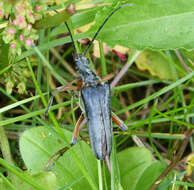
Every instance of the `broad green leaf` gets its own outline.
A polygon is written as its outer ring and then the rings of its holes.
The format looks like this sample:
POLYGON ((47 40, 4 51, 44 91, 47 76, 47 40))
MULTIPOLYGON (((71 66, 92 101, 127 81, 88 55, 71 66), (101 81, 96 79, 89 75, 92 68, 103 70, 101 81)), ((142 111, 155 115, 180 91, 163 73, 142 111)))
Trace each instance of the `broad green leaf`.
MULTIPOLYGON (((137 0, 125 1, 125 3, 131 3, 135 6, 124 7, 117 11, 108 21, 100 32, 97 38, 105 42, 110 46, 121 45, 139 50, 147 48, 160 50, 163 49, 173 49, 184 48, 189 50, 194 49, 194 26, 193 22, 194 18, 194 0, 171 0, 170 2, 167 0, 143 0, 145 1, 137 0)), ((100 7, 95 20, 92 19, 95 17, 94 12, 89 10, 78 13, 78 17, 76 14, 72 17, 73 23, 73 28, 75 29, 83 24, 94 21, 94 25, 85 33, 75 35, 73 40, 90 37, 93 37, 98 29, 107 17, 116 7, 109 6, 105 6, 101 8, 100 7)), ((40 50, 45 50, 60 45, 71 42, 70 38, 65 37, 47 42, 40 46, 39 47, 40 50)), ((29 50, 17 57, 17 61, 22 59, 27 56, 34 54, 36 52, 29 50)))
POLYGON ((132 147, 134 148, 127 149, 123 151, 118 154, 118 159, 120 170, 120 174, 121 182, 123 189, 126 189, 135 190, 136 185, 138 182, 142 174, 148 166, 150 166, 152 162, 152 156, 151 152, 144 148, 132 147))
MULTIPOLYGON (((0 178, 0 189, 5 189, 5 186, 2 178, 0 178)), ((8 188, 7 187, 7 189, 8 189, 8 188)))
POLYGON ((76 14, 71 17, 72 19, 73 28, 78 28, 84 25, 86 25, 92 22, 93 22, 93 21, 95 18, 96 13, 102 9, 101 7, 95 7, 87 9, 86 9, 82 11, 77 12, 76 14))
POLYGON ((137 58, 136 60, 136 64, 140 70, 147 70, 154 76, 156 76, 161 79, 168 80, 175 80, 171 66, 169 62, 158 52, 149 50, 146 50, 140 54, 137 58))
MULTIPOLYGON (((135 4, 135 6, 123 7, 113 15, 107 23, 99 34, 99 38, 103 41, 107 42, 111 46, 118 44, 136 49, 142 49, 146 48, 157 49, 173 49, 180 48, 193 49, 194 47, 194 0, 170 0, 172 1, 164 0, 154 0, 156 1, 148 0, 134 0, 129 2, 135 4)), ((89 32, 92 37, 99 26, 103 21, 110 13, 110 8, 104 8, 104 10, 99 12, 96 22, 97 24, 94 25, 89 32)))
POLYGON ((148 167, 145 170, 142 174, 136 186, 135 190, 142 190, 142 187, 144 187, 144 189, 143 190, 149 190, 151 186, 155 181, 161 174, 163 171, 165 167, 165 166, 161 164, 162 163, 158 161, 152 164, 148 167))
MULTIPOLYGON (((83 10, 78 11, 76 14, 71 17, 72 23, 72 27, 75 29, 88 24, 92 22, 93 22, 93 21, 95 17, 96 12, 102 9, 101 7, 93 7, 95 8, 91 8, 83 10)), ((51 31, 50 37, 55 37, 56 40, 56 36, 60 34, 64 34, 64 33, 68 32, 67 28, 65 24, 64 24, 62 25, 61 25, 55 28, 51 31)), ((56 23, 55 25, 57 25, 56 23)))
MULTIPOLYGON (((30 177, 41 186, 44 188, 42 189, 49 190, 53 190, 54 187, 56 183, 56 177, 54 173, 52 172, 41 172, 33 175, 29 175, 28 173, 29 177, 30 177)), ((31 189, 33 190, 33 189, 30 185, 25 183, 25 182, 20 180, 19 184, 17 184, 17 189, 27 190, 31 189)))
MULTIPOLYGON (((38 176, 42 169, 54 153, 55 153, 63 147, 67 145, 59 135, 49 127, 36 127, 28 130, 24 132, 20 139, 20 150, 21 154, 29 173, 31 173, 31 176, 38 176)), ((121 185, 123 189, 138 190, 141 186, 149 187, 152 182, 159 176, 163 169, 163 166, 158 162, 152 162, 152 155, 150 151, 144 148, 134 147, 118 153, 118 160, 120 173, 121 185)), ((52 166, 52 175, 55 174, 56 176, 56 185, 54 189, 63 189, 67 188, 78 189, 91 189, 86 179, 77 165, 69 149, 59 159, 56 164, 52 166)), ((98 178, 97 175, 97 163, 93 153, 92 152, 90 147, 85 143, 81 141, 76 145, 71 148, 79 157, 81 161, 80 164, 86 168, 88 173, 97 185, 98 178)), ((72 134, 64 129, 64 133, 68 140, 71 142, 72 134)), ((108 172, 106 176, 107 186, 110 187, 110 175, 108 172)), ((51 179, 52 184, 48 184, 49 187, 53 187, 54 181, 54 177, 52 181, 51 179)), ((48 175, 45 180, 43 175, 41 175, 41 181, 47 180, 48 175)))
MULTIPOLYGON (((63 23, 68 20, 68 18, 72 15, 65 10, 62 11, 57 13, 56 13, 52 16, 48 16, 44 19, 40 20, 39 22, 35 23, 33 27, 36 29, 41 29, 49 27, 52 27, 60 24, 63 23)), ((54 10, 53 11, 54 13, 54 10)))
MULTIPOLYGON (((31 179, 38 184, 39 184, 42 190, 53 190, 54 187, 56 183, 56 177, 54 173, 52 172, 42 172, 32 175, 31 175, 27 172, 22 172, 31 179)), ((17 178, 17 184, 12 184, 8 185, 5 181, 0 182, 0 188, 2 184, 2 186, 1 190, 14 190, 18 189, 27 190, 36 190, 36 188, 34 188, 30 185, 28 184, 23 180, 19 178, 17 178)))
MULTIPOLYGON (((39 127, 37 128, 33 128, 24 132, 20 139, 20 151, 23 159, 28 169, 31 173, 36 173, 40 172, 51 157, 55 153, 59 150, 67 145, 61 137, 55 131, 48 127, 39 127)), ((86 179, 83 175, 79 167, 77 166, 75 161, 71 153, 68 149, 64 154, 56 163, 53 167, 52 170, 57 177, 57 184, 55 188, 60 188, 72 184, 73 189, 91 189, 86 179)), ((77 155, 81 161, 80 164, 85 167, 88 173, 96 184, 97 178, 97 163, 92 151, 90 147, 84 142, 80 142, 71 148, 77 155)), ((64 134, 70 143, 72 138, 72 133, 71 133, 64 129, 64 134)))
MULTIPOLYGON (((135 190, 142 190, 142 187, 144 187, 144 189, 143 190, 149 190, 151 186, 157 179, 160 176, 167 166, 158 161, 153 163, 148 167, 147 167, 143 173, 142 174, 136 186, 135 190)), ((177 173, 177 180, 181 177, 178 177, 179 174, 178 173, 179 172, 173 171, 164 179, 157 189, 160 190, 164 189, 167 190, 167 189, 171 190, 172 188, 172 184, 171 182, 175 180, 175 173, 177 173), (167 188, 164 188, 165 187, 167 188)), ((180 186, 176 185, 174 186, 174 190, 178 190, 179 189, 178 187, 180 186)))

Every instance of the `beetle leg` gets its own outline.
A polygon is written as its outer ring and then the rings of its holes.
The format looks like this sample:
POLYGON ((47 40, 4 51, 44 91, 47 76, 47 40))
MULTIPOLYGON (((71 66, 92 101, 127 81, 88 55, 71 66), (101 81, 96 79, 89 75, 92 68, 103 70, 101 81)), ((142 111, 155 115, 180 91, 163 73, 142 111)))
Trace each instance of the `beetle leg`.
POLYGON ((84 116, 82 113, 78 120, 75 126, 74 133, 73 134, 72 145, 75 145, 77 143, 77 139, 80 125, 84 118, 84 116))
POLYGON ((64 147, 52 155, 46 164, 43 169, 43 171, 48 171, 46 170, 50 171, 54 166, 57 162, 60 157, 64 155, 63 154, 70 148, 66 146, 67 147, 64 147), (54 162, 51 164, 51 163, 53 160, 54 162))
POLYGON ((106 163, 109 171, 111 174, 111 169, 110 160, 108 155, 106 155, 105 160, 106 163))
POLYGON ((83 84, 83 81, 79 78, 77 81, 77 89, 80 91, 83 84))
POLYGON ((112 111, 112 120, 120 127, 122 131, 127 131, 128 130, 127 126, 122 122, 124 121, 121 121, 119 117, 114 113, 112 111))
POLYGON ((77 138, 79 130, 80 125, 84 118, 84 116, 82 113, 78 120, 75 126, 75 130, 74 131, 72 143, 70 147, 64 147, 51 156, 51 157, 46 164, 43 169, 43 171, 50 170, 52 169, 60 157, 63 156, 64 152, 65 152, 72 146, 76 144, 77 140, 77 138), (50 163, 53 162, 52 164, 50 163))
POLYGON ((47 109, 45 113, 46 117, 47 116, 51 106, 53 102, 53 99, 56 94, 60 92, 63 92, 69 90, 77 90, 77 87, 75 86, 63 86, 56 88, 56 90, 51 93, 51 97, 50 97, 47 109))
POLYGON ((98 81, 101 82, 99 83, 109 80, 115 76, 112 74, 110 74, 108 75, 98 81))

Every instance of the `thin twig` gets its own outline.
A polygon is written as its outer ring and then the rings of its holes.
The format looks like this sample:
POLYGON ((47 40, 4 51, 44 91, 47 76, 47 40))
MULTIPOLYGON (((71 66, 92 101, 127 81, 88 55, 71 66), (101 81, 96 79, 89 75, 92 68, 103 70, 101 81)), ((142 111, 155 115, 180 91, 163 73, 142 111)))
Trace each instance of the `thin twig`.
POLYGON ((164 171, 157 179, 154 184, 153 183, 150 189, 151 190, 155 190, 157 187, 162 181, 169 173, 170 172, 173 170, 181 158, 185 150, 190 138, 192 134, 193 130, 191 127, 190 129, 186 131, 185 136, 185 138, 182 143, 179 149, 177 154, 173 159, 170 164, 164 171))
POLYGON ((168 152, 168 150, 155 139, 154 138, 152 139, 156 146, 160 149, 165 153, 167 154, 168 152))
POLYGON ((127 62, 121 70, 114 79, 111 84, 110 83, 111 88, 115 87, 120 80, 127 71, 132 64, 139 55, 140 53, 140 51, 136 51, 132 58, 131 58, 129 62, 127 62))
POLYGON ((190 73, 190 71, 184 60, 178 50, 175 50, 175 54, 176 54, 179 60, 185 69, 186 72, 189 73, 190 73))

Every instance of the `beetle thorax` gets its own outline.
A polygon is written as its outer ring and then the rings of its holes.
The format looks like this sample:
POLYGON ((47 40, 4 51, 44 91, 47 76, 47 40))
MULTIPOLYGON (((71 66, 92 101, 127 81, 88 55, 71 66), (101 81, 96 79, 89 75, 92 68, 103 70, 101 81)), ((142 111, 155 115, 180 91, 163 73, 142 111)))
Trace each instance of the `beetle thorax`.
POLYGON ((80 54, 76 57, 75 56, 75 61, 78 72, 84 84, 97 85, 98 81, 99 81, 99 77, 92 71, 89 65, 89 61, 84 55, 80 54))

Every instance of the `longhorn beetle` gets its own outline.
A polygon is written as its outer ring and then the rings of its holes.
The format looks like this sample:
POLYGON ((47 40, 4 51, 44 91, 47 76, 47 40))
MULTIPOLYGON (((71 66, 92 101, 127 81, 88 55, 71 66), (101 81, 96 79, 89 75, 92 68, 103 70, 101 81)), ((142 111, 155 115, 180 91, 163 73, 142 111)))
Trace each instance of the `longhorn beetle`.
MULTIPOLYGON (((133 6, 133 4, 126 4, 120 6, 110 13, 110 14, 104 21, 97 31, 92 39, 89 43, 86 49, 83 54, 78 54, 76 51, 74 59, 76 66, 77 70, 81 80, 78 87, 72 86, 62 86, 56 89, 52 94, 50 98, 49 103, 46 114, 48 114, 50 106, 52 105, 53 99, 56 93, 61 92, 68 90, 72 90, 81 89, 81 100, 83 104, 84 112, 87 119, 87 125, 88 123, 90 141, 93 151, 97 159, 108 161, 111 153, 112 145, 112 119, 121 129, 126 132, 127 128, 121 120, 113 113, 111 113, 110 106, 110 86, 105 80, 100 78, 97 74, 92 71, 89 65, 89 59, 85 56, 98 34, 105 24, 114 13, 118 10, 123 7, 129 6, 133 6)), ((76 124, 73 136, 72 145, 76 144, 78 135, 79 127, 84 118, 82 113, 76 124)), ((70 34, 71 40, 75 49, 75 46, 72 34, 66 22, 64 22, 70 34)), ((51 9, 57 13, 59 12, 53 9, 51 9)))

